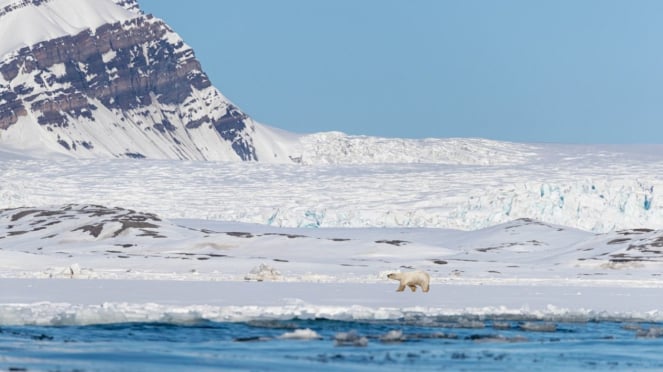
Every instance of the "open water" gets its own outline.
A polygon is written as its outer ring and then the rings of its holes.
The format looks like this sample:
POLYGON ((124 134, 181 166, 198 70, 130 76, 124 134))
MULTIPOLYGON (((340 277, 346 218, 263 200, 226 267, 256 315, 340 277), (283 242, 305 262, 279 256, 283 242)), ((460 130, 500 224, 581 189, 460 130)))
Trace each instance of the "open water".
POLYGON ((42 327, 0 327, 0 371, 203 371, 207 370, 300 371, 483 370, 540 371, 563 370, 663 370, 663 323, 629 323, 617 321, 580 322, 564 322, 517 319, 422 318, 396 321, 357 322, 318 320, 263 321, 247 323, 213 323, 204 321, 184 325, 141 323, 88 326, 42 327), (289 339, 288 335, 308 336, 310 339, 289 339))

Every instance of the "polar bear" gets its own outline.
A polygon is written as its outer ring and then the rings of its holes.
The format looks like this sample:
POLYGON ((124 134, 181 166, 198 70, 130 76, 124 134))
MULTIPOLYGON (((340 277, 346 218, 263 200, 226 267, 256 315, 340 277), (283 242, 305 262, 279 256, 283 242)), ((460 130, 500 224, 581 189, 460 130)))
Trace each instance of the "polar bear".
POLYGON ((416 285, 420 286, 424 292, 429 292, 429 286, 430 278, 429 274, 423 271, 413 271, 411 272, 406 272, 390 273, 387 277, 394 280, 399 280, 400 284, 397 290, 399 292, 403 292, 407 285, 414 293, 416 290, 416 285))

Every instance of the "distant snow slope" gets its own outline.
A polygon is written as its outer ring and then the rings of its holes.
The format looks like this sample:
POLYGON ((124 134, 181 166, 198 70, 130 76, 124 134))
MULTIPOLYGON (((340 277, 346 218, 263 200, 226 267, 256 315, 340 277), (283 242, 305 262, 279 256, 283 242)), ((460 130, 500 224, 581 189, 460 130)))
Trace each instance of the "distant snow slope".
POLYGON ((301 137, 292 157, 304 164, 358 164, 415 163, 459 164, 476 165, 517 164, 525 161, 534 154, 535 146, 530 145, 470 138, 430 139, 405 139, 347 135, 340 132, 327 132, 307 135, 301 137))
POLYGON ((153 212, 165 218, 191 218, 246 222, 292 227, 427 227, 475 230, 522 218, 530 218, 549 223, 598 232, 637 228, 663 229, 663 207, 660 196, 663 185, 663 146, 638 147, 537 145, 527 147, 528 156, 508 158, 501 164, 374 164, 319 165, 163 161, 42 159, 25 160, 0 152, 0 204, 3 208, 84 203, 123 207, 153 212))

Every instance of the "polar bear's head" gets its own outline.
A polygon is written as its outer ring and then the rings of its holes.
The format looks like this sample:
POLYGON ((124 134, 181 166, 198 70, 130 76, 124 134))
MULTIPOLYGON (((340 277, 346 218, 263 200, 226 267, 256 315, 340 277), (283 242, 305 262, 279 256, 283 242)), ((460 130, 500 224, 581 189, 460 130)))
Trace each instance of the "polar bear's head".
POLYGON ((391 273, 386 276, 390 279, 396 280, 400 280, 402 275, 401 273, 391 273))

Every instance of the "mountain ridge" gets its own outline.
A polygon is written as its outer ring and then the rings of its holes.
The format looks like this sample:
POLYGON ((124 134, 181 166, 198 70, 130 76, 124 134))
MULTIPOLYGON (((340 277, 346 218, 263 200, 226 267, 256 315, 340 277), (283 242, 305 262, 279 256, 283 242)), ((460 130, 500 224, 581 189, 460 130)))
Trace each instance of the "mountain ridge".
POLYGON ((134 0, 100 0, 93 3, 85 0, 15 0, 2 9, 14 6, 3 18, 4 28, 44 18, 51 22, 19 41, 5 44, 15 46, 11 52, 5 52, 0 63, 0 144, 16 148, 45 147, 52 152, 68 153, 75 157, 118 157, 205 160, 229 160, 291 162, 282 145, 289 139, 276 136, 266 127, 254 121, 225 97, 212 85, 191 48, 162 20, 142 13, 134 0), (61 20, 72 10, 72 5, 82 5, 74 11, 84 14, 65 22, 61 20))
POLYGON ((142 12, 136 0, 0 0, 1 27, 9 34, 12 25, 38 23, 43 28, 23 34, 23 38, 0 41, 0 51, 10 49, 8 53, 0 53, 0 145, 5 151, 39 157, 48 157, 58 154, 76 158, 138 158, 225 161, 251 161, 310 164, 407 163, 478 164, 514 164, 529 156, 531 146, 479 139, 396 139, 348 135, 338 132, 316 133, 305 135, 292 133, 258 123, 231 102, 212 84, 190 46, 162 20, 142 12))

